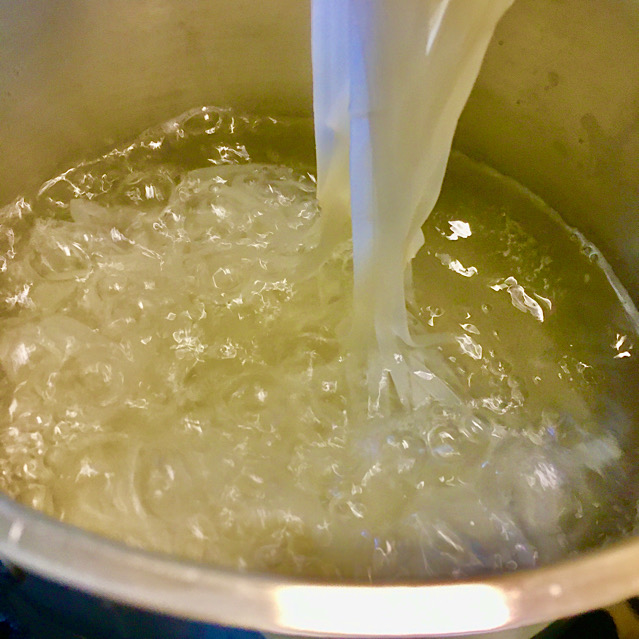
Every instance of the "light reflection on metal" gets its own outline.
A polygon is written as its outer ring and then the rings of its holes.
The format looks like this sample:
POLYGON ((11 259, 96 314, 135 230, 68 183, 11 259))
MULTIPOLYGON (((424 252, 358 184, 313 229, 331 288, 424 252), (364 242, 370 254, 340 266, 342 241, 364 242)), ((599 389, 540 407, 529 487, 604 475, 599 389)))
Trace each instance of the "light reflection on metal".
POLYGON ((512 619, 505 592, 491 586, 482 584, 456 584, 424 588, 407 586, 369 587, 345 586, 341 588, 324 588, 318 585, 311 594, 312 586, 279 586, 274 594, 278 612, 277 625, 293 632, 307 632, 333 634, 410 636, 422 635, 427 627, 429 633, 442 634, 489 631, 501 628, 512 619))

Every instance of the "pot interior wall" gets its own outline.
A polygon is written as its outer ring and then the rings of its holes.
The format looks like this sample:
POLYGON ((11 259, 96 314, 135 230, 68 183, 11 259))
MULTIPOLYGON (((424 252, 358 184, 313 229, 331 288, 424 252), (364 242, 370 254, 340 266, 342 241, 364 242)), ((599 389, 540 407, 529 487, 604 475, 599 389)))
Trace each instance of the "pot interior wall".
POLYGON ((73 161, 85 157, 195 106, 210 104, 269 114, 311 114, 310 28, 308 3, 297 0, 280 0, 261 3, 248 0, 148 0, 132 3, 125 0, 52 0, 44 4, 35 0, 0 4, 0 134, 0 203, 38 184, 73 161))

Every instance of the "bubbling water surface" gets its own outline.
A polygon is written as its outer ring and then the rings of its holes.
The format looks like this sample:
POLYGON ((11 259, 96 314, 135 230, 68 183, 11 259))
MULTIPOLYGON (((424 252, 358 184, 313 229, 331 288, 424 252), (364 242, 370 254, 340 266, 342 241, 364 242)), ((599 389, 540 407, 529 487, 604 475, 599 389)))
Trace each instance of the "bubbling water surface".
POLYGON ((459 154, 453 154, 439 203, 423 228, 426 243, 416 257, 409 306, 413 332, 422 334, 460 404, 430 400, 410 412, 390 393, 375 414, 368 409, 367 363, 348 356, 353 271, 351 239, 342 240, 312 276, 297 274, 323 237, 312 165, 304 151, 313 148, 310 122, 241 117, 229 111, 205 107, 188 113, 95 160, 84 162, 0 211, 0 289, 0 487, 11 496, 64 521, 137 546, 234 568, 330 578, 386 580, 458 576, 536 566, 629 534, 636 520, 630 425, 636 417, 635 399, 626 391, 638 382, 636 311, 597 250, 522 187, 459 154))

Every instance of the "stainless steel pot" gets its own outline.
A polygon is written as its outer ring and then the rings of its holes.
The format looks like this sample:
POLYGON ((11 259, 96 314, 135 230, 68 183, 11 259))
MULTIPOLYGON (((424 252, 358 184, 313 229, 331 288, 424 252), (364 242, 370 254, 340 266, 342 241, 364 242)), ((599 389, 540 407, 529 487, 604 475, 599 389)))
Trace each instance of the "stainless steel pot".
MULTIPOLYGON (((309 115, 311 108, 309 4, 304 0, 141 0, 135 3, 124 0, 24 0, 0 3, 0 204, 36 185, 76 160, 198 104, 232 105, 251 112, 309 115)), ((308 583, 284 578, 230 572, 137 551, 69 527, 3 498, 0 502, 0 554, 9 562, 57 582, 113 600, 190 619, 279 633, 352 636, 440 635, 512 628, 543 622, 616 601, 639 592, 639 540, 635 539, 543 569, 462 582, 377 586, 308 583)), ((604 253, 635 300, 639 300, 639 0, 518 0, 499 26, 476 87, 460 123, 455 145, 530 187, 587 235, 604 253)))

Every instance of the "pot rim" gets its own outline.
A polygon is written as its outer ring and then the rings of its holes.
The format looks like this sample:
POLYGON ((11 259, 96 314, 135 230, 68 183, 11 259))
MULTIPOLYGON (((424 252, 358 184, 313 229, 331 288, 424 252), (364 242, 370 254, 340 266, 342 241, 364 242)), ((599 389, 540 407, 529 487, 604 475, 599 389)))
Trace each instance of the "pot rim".
POLYGON ((356 582, 319 582, 277 575, 245 573, 136 549, 59 521, 0 494, 0 554, 3 559, 39 576, 110 600, 182 618, 266 632, 313 636, 349 636, 388 637, 441 635, 500 630, 531 625, 573 615, 597 607, 613 604, 639 592, 639 539, 629 539, 549 566, 505 574, 459 580, 371 584, 356 582))

